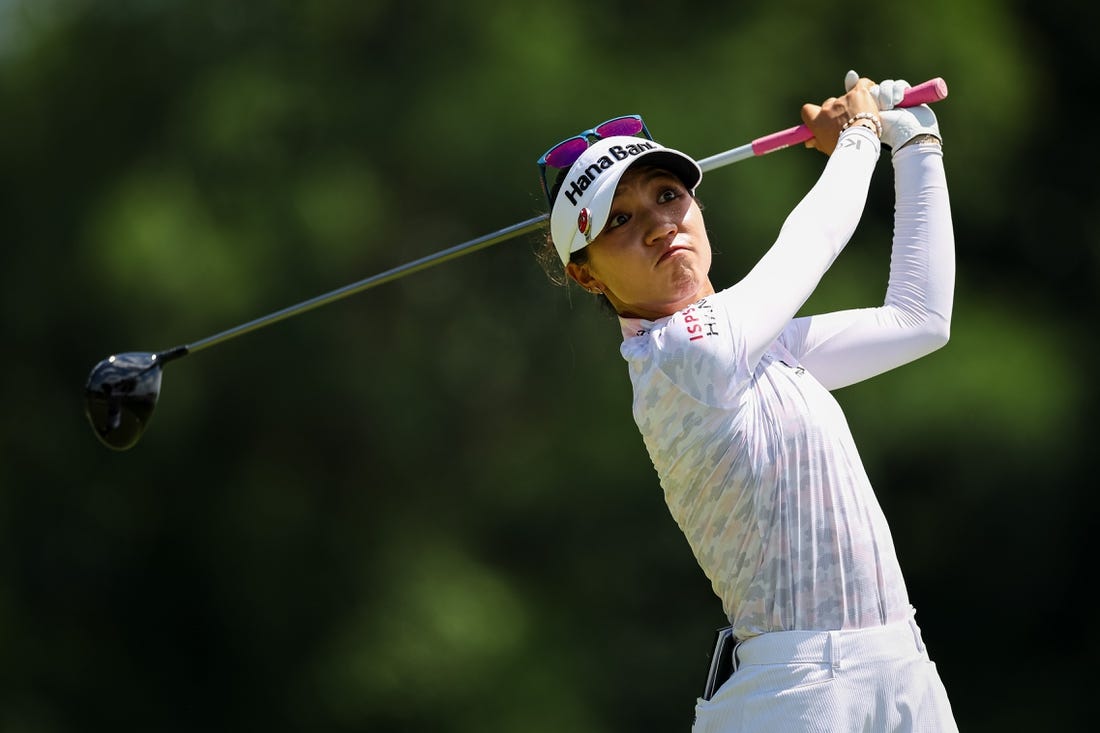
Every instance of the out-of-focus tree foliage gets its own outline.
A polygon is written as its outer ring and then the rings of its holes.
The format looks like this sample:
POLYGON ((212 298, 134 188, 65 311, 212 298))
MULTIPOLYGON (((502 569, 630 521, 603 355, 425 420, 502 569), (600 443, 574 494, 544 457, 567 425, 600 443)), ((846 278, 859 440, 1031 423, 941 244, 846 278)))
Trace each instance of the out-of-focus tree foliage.
MULTIPOLYGON (((116 454, 97 444, 82 415, 82 386, 92 365, 112 352, 157 350, 188 342, 542 212, 534 160, 550 143, 616 114, 640 112, 661 141, 702 158, 798 122, 799 105, 838 93, 848 67, 875 78, 946 78, 952 93, 936 109, 943 132, 959 252, 953 341, 930 358, 839 393, 888 514, 925 635, 965 731, 1080 729, 1093 719, 1084 686, 1096 649, 1084 600, 1092 580, 1094 379, 1098 196, 1086 108, 1088 70, 1098 68, 1093 4, 933 0, 915 5, 590 3, 139 0, 0 0, 0 302, 3 306, 0 471, 0 730, 15 733, 138 730, 581 732, 688 730, 721 609, 671 520, 632 419, 617 326, 581 293, 551 286, 532 258, 537 235, 464 257, 169 364, 153 425, 136 449, 116 454)), ((700 190, 717 255, 715 284, 732 284, 767 247, 788 211, 815 180, 825 158, 791 149, 708 173, 700 190)), ((885 155, 858 233, 809 305, 815 309, 875 304, 885 286, 893 192, 885 155)))

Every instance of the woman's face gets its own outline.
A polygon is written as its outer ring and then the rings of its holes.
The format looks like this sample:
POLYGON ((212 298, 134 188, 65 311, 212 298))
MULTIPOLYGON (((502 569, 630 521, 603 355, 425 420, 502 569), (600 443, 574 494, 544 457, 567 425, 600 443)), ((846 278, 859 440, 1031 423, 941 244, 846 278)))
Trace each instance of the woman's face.
POLYGON ((690 192, 675 174, 653 167, 640 167, 627 170, 618 184, 607 224, 602 232, 586 249, 588 257, 584 264, 569 263, 567 273, 583 287, 592 292, 603 291, 620 315, 651 320, 669 315, 714 292, 709 277, 712 255, 700 208, 690 192))

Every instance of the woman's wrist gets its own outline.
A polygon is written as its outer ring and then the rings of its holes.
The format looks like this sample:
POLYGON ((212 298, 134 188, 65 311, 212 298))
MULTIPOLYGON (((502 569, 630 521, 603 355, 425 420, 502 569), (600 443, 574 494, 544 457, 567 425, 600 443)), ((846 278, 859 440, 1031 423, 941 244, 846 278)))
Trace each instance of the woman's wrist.
POLYGON ((846 130, 854 126, 862 126, 871 130, 877 137, 881 139, 882 131, 882 123, 877 114, 869 112, 861 112, 850 118, 842 127, 842 131, 846 130))
POLYGON ((936 136, 929 133, 922 133, 924 134, 919 134, 907 141, 899 147, 899 150, 912 145, 929 145, 942 146, 942 141, 936 136))

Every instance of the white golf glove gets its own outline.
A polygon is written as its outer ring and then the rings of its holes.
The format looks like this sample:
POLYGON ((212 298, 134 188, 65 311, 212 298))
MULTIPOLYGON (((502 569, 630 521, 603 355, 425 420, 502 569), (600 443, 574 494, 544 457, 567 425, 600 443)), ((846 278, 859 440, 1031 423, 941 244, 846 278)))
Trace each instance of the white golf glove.
MULTIPOLYGON (((882 129, 881 141, 895 152, 908 141, 921 134, 930 134, 942 141, 935 115, 927 105, 901 108, 895 106, 900 103, 910 85, 905 80, 884 80, 872 86, 870 92, 880 110, 882 129)), ((860 77, 854 70, 850 70, 845 77, 845 90, 852 90, 860 77)))

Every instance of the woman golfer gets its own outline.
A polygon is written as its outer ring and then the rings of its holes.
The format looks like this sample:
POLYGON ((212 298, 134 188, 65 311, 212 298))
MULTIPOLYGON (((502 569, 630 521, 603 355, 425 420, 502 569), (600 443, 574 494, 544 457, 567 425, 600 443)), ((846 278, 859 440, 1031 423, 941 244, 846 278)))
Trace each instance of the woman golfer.
POLYGON ((944 687, 923 644, 887 524, 842 413, 830 392, 927 355, 947 342, 953 300, 954 243, 938 123, 929 107, 895 108, 908 84, 901 80, 875 83, 849 72, 844 96, 802 106, 801 117, 815 136, 808 145, 829 155, 819 180, 787 217, 774 244, 742 280, 719 292, 709 280, 712 252, 695 192, 703 173, 692 158, 653 142, 639 117, 618 118, 558 144, 538 160, 551 207, 549 252, 578 285, 604 299, 618 314, 633 391, 633 412, 672 513, 723 605, 732 629, 730 668, 696 704, 694 731, 937 731, 957 731, 944 687), (882 140, 891 153, 896 199, 890 273, 883 306, 795 317, 854 231, 862 213, 882 140))

